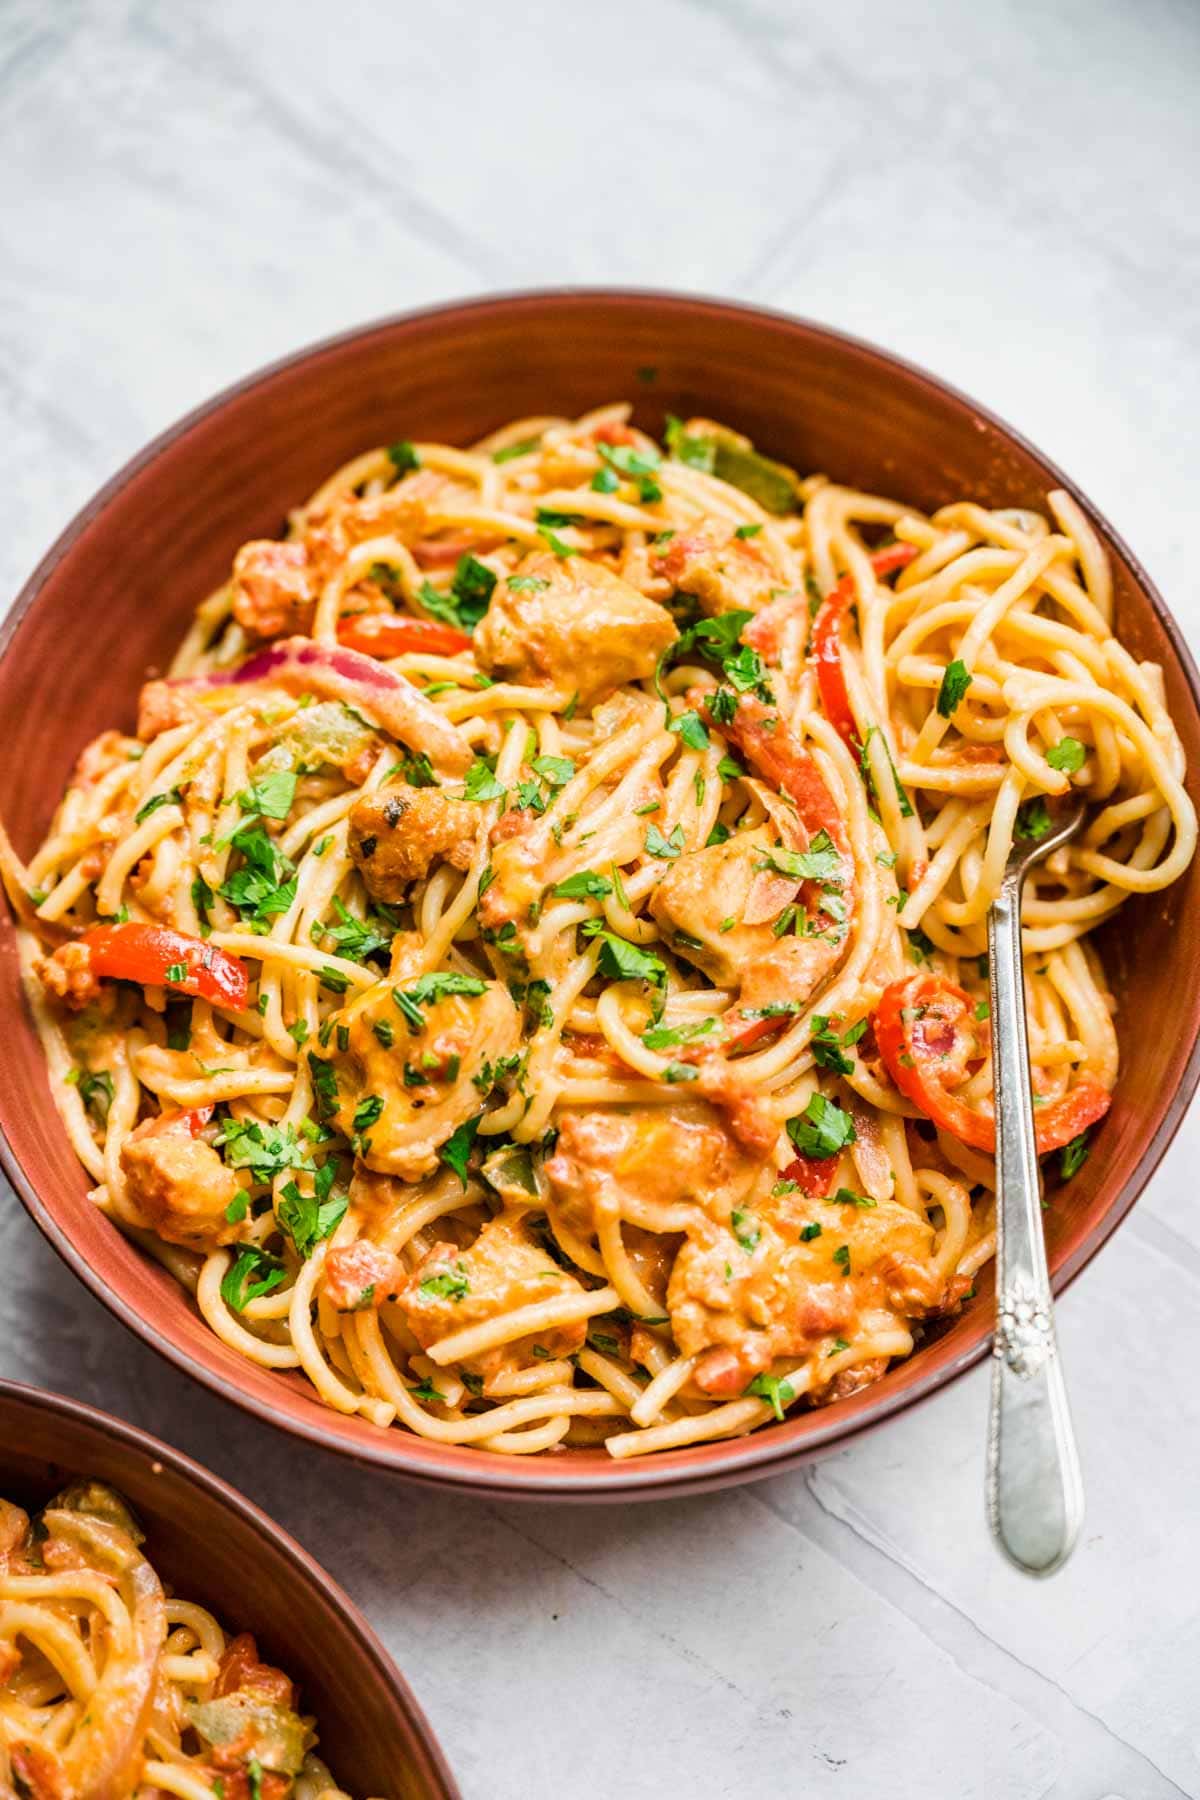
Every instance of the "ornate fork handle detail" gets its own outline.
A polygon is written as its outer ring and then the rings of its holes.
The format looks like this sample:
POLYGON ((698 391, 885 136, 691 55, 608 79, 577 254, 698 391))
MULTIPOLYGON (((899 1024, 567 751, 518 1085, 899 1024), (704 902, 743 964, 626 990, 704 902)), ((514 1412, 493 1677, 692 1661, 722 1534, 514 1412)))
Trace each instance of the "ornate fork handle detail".
POLYGON ((1052 1316, 1043 1306, 1036 1291, 1023 1279, 1017 1278, 1000 1299, 993 1351, 1020 1379, 1027 1380, 1037 1373, 1048 1359, 1056 1353, 1056 1341, 1052 1316))

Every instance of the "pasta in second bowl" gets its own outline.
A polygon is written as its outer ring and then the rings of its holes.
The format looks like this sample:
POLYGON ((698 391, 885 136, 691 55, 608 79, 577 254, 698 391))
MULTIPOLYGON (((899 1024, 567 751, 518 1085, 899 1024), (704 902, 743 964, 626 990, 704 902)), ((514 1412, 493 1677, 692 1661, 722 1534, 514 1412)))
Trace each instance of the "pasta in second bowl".
POLYGON ((286 1535, 224 1484, 152 1438, 75 1401, 0 1382, 0 1792, 37 1800, 104 1795, 109 1800, 258 1800, 346 1800, 326 1765, 332 1764, 349 1792, 398 1800, 454 1800, 456 1790, 411 1694, 349 1602, 286 1535))
MULTIPOLYGON (((1087 1179, 1088 1134, 1122 1092, 1111 978, 1088 935, 1132 895, 1158 893, 1189 869, 1195 838, 1175 674, 1127 636, 1103 538, 1068 488, 990 472, 937 495, 897 457, 890 491, 794 472, 739 434, 744 408, 714 420, 643 397, 573 415, 537 409, 467 444, 442 441, 402 414, 389 448, 355 450, 291 516, 286 539, 253 538, 235 552, 168 671, 142 688, 137 737, 106 729, 83 755, 43 847, 5 860, 54 1093, 103 1211, 189 1286, 224 1351, 276 1384, 293 1368, 371 1453, 411 1432, 426 1455, 385 1458, 442 1474, 485 1449, 513 1469, 586 1464, 585 1482, 610 1488, 642 1457, 744 1468, 717 1440, 832 1436, 818 1411, 777 1426, 796 1404, 870 1417, 868 1394, 963 1333, 991 1255, 991 1121, 985 920, 1011 842, 1046 830, 1054 797, 1076 786, 1096 801, 1086 836, 1039 870, 1026 905, 1026 944, 1040 1145, 1069 1184, 1048 1217, 1087 1179)), ((782 419, 764 448, 789 450, 782 419)))

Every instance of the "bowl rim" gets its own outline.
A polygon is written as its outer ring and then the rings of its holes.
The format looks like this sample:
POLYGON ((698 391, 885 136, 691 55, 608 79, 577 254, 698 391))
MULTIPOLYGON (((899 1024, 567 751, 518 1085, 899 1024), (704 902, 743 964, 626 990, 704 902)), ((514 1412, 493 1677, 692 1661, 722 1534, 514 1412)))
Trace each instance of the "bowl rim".
MULTIPOLYGON (((277 1411, 243 1389, 231 1389, 219 1374, 172 1344, 146 1316, 108 1288, 52 1214, 25 1173, 0 1123, 0 1163, 34 1223, 74 1273, 120 1322, 173 1365, 231 1404, 301 1441, 406 1479, 493 1499, 604 1501, 682 1497, 773 1475, 854 1441, 951 1384, 990 1353, 991 1333, 963 1347, 949 1362, 916 1376, 899 1392, 878 1391, 878 1399, 849 1424, 832 1408, 797 1441, 786 1426, 647 1458, 611 1459, 611 1468, 572 1469, 567 1459, 534 1458, 540 1473, 527 1479, 524 1459, 478 1453, 437 1466, 415 1463, 406 1452, 409 1433, 363 1426, 360 1442, 350 1443, 331 1433, 319 1418, 277 1411), (699 1465, 693 1459, 697 1450, 709 1452, 699 1465)), ((1074 499, 1126 566, 1169 640, 1176 664, 1200 713, 1200 671, 1164 597, 1120 534, 1073 480, 1018 430, 953 384, 877 344, 800 315, 725 298, 656 287, 567 284, 457 298, 378 317, 313 341, 255 369, 183 414, 122 465, 69 522, 23 584, 0 626, 0 661, 48 579, 96 517, 150 464, 204 421, 301 364, 307 364, 399 329, 453 324, 481 314, 533 312, 549 303, 564 306, 658 307, 668 314, 731 318, 824 341, 904 378, 939 401, 950 401, 1026 455, 1074 499)), ((1200 1083, 1200 1011, 1178 1086, 1127 1180, 1086 1235, 1052 1275, 1053 1292, 1060 1294, 1075 1280, 1126 1217, 1165 1155, 1200 1083)))
POLYGON ((448 1800, 461 1800, 459 1789, 434 1732, 409 1683, 365 1617, 343 1588, 289 1532, 219 1475, 147 1431, 90 1404, 52 1390, 0 1376, 0 1406, 12 1400, 71 1425, 86 1425, 123 1449, 165 1467, 202 1494, 207 1505, 236 1514, 244 1526, 285 1561, 300 1584, 318 1591, 358 1642, 384 1686, 393 1693, 424 1759, 421 1775, 448 1800))

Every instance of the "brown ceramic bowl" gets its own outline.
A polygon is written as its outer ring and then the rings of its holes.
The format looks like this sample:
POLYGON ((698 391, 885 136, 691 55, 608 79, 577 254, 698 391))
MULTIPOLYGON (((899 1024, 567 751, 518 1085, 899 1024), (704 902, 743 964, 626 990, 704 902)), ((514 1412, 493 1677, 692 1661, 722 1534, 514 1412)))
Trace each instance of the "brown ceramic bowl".
POLYGON ((458 1790, 408 1685, 348 1598, 294 1540, 223 1481, 149 1435, 79 1402, 0 1380, 0 1497, 37 1509, 72 1479, 92 1476, 118 1488, 133 1506, 147 1534, 146 1554, 174 1592, 207 1606, 227 1629, 253 1632, 266 1659, 283 1667, 300 1686, 302 1704, 317 1717, 321 1753, 350 1794, 398 1800, 457 1800, 458 1790))
MULTIPOLYGON (((723 303, 653 293, 576 291, 500 297, 397 318, 321 344, 254 376, 182 421, 118 475, 66 532, 27 585, 7 625, 0 674, 0 809, 19 847, 28 852, 43 831, 79 747, 102 728, 132 721, 136 692, 148 669, 164 665, 196 601, 220 582, 242 540, 279 531, 287 509, 355 451, 404 436, 466 442, 518 414, 577 411, 628 395, 641 425, 660 431, 665 411, 721 416, 787 463, 930 508, 962 496, 997 505, 1044 507, 1047 488, 1065 486, 1086 507, 1113 561, 1118 630, 1134 654, 1164 666, 1168 702, 1193 770, 1200 764, 1197 672, 1164 603, 1121 540, 1060 472, 1005 425, 932 377, 874 348, 804 322, 723 303)), ((300 1436, 419 1479, 496 1494, 590 1498, 687 1492, 765 1474, 846 1439, 934 1391, 986 1354, 994 1298, 988 1276, 962 1315, 879 1383, 832 1407, 797 1416, 745 1439, 617 1463, 601 1449, 529 1459, 443 1446, 324 1409, 304 1382, 256 1368, 220 1344, 166 1274, 146 1261, 85 1199, 85 1182, 51 1104, 37 1042, 19 1002, 11 932, 0 947, 0 1124, 7 1139, 6 1164, 31 1215, 71 1266, 116 1315, 177 1364, 259 1416, 300 1436)), ((1087 1163, 1046 1214, 1050 1261, 1058 1289, 1079 1272, 1133 1204, 1175 1132, 1200 1075, 1200 861, 1171 891, 1129 904, 1104 947, 1124 1021, 1154 1019, 1154 1030, 1121 1030, 1123 1067, 1112 1110, 1087 1163)))

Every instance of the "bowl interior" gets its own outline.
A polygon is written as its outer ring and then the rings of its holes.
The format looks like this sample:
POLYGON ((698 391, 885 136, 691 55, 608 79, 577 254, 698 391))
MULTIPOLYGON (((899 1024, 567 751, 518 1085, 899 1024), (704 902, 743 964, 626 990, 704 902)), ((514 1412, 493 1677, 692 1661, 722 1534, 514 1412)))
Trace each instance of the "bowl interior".
POLYGON ((452 1800, 455 1792, 416 1706, 334 1587, 284 1535, 209 1476, 142 1434, 72 1402, 0 1383, 0 1495, 30 1509, 40 1507, 74 1477, 93 1476, 118 1488, 134 1507, 147 1534, 146 1553, 175 1594, 206 1604, 229 1631, 252 1630, 266 1660, 275 1661, 300 1684, 302 1706, 317 1715, 321 1751, 348 1792, 407 1800, 452 1800))
MULTIPOLYGON (((19 849, 29 852, 44 829, 79 747, 105 727, 131 723, 140 681, 166 663, 196 602, 222 580, 241 541, 280 530, 286 511, 341 462, 366 446, 403 437, 466 442, 521 414, 580 411, 615 397, 634 400, 638 424, 659 432, 666 412, 724 417, 785 462, 931 509, 954 498, 1044 509, 1047 489, 1070 483, 1008 429, 941 384, 869 347, 799 322, 711 302, 645 294, 566 293, 498 299, 395 320, 326 344, 271 369, 184 421, 113 482, 53 550, 28 586, 0 667, 0 707, 7 753, 0 768, 0 810, 19 849)), ((983 1352, 989 1327, 990 1276, 966 1310, 874 1388, 748 1439, 617 1465, 601 1449, 540 1459, 502 1458, 430 1443, 328 1412, 297 1377, 277 1377, 244 1362, 206 1330, 172 1281, 131 1247, 85 1200, 86 1183, 53 1111, 37 1041, 19 1002, 12 931, 0 940, 0 1116, 24 1196, 42 1227, 105 1302, 182 1365, 267 1418, 415 1476, 506 1492, 627 1493, 737 1478, 860 1429, 926 1393, 983 1352)), ((1050 1260, 1059 1285, 1078 1270, 1128 1208, 1169 1140, 1195 1085, 1200 1001, 1200 864, 1170 891, 1130 903, 1101 941, 1119 1007, 1122 1073, 1111 1115, 1081 1173, 1055 1196, 1046 1217, 1050 1260)), ((1200 759, 1200 723, 1191 658, 1140 568, 1090 507, 1113 564, 1117 630, 1135 655, 1163 665, 1168 703, 1193 770, 1200 759)))

